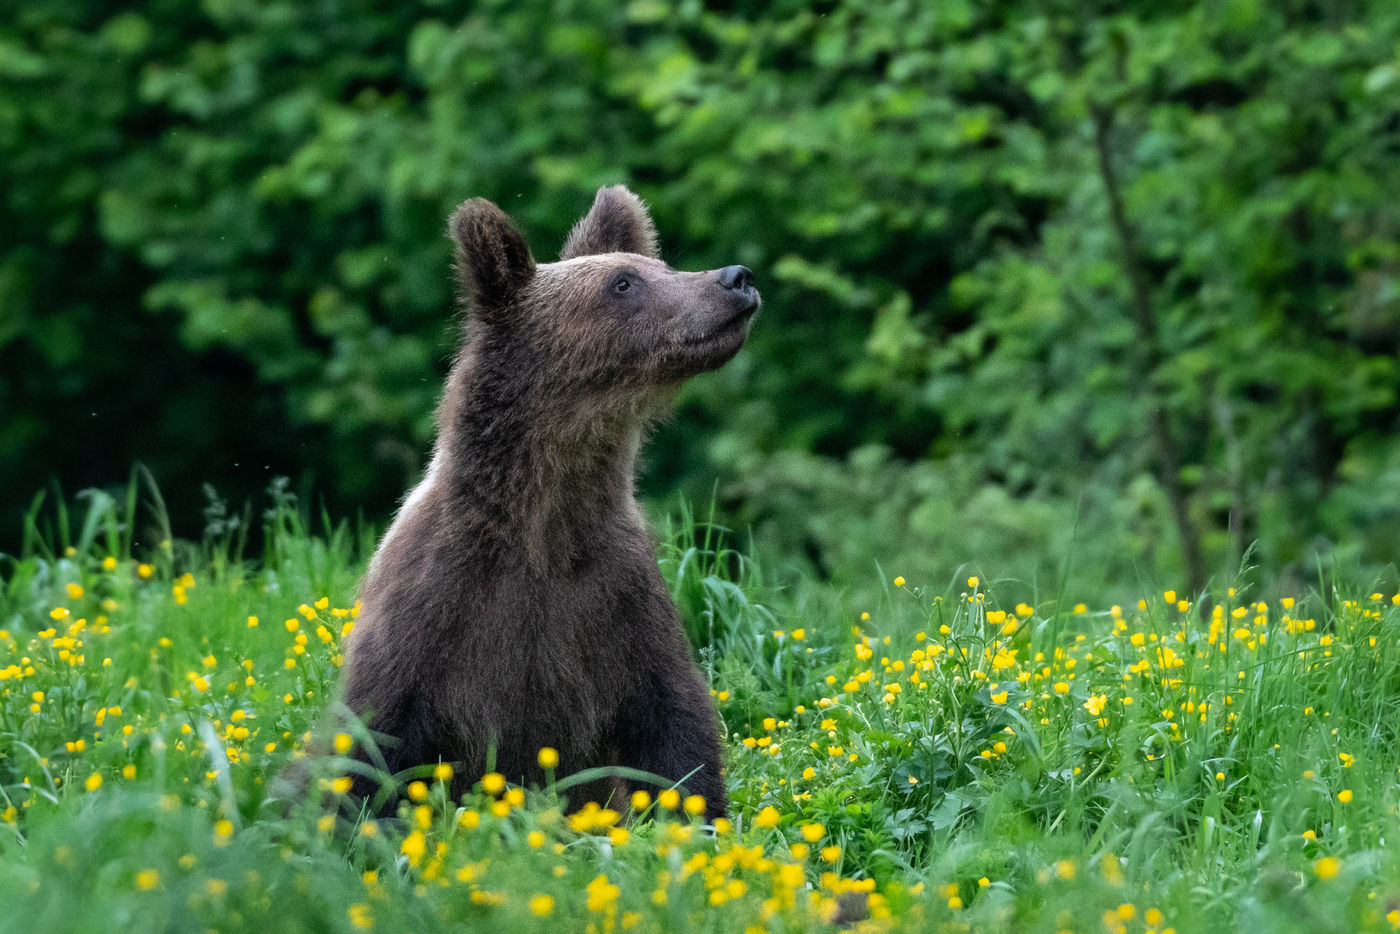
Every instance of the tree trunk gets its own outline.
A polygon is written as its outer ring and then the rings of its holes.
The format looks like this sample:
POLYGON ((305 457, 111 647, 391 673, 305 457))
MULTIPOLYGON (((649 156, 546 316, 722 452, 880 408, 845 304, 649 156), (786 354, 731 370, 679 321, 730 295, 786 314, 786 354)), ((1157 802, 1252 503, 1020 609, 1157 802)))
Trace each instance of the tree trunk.
POLYGON ((1199 532, 1191 519, 1187 494, 1180 476, 1180 465, 1158 382, 1161 357, 1156 315, 1150 286, 1144 271, 1135 228, 1125 214, 1119 181, 1113 164, 1109 139, 1113 123, 1113 111, 1104 105, 1092 105, 1091 110, 1098 170, 1108 198, 1112 223, 1123 255, 1123 262, 1130 286, 1137 347, 1136 371, 1141 377, 1136 383, 1136 390, 1147 407, 1147 438, 1157 470, 1157 478, 1166 495, 1181 546, 1183 563, 1192 595, 1200 595, 1204 591, 1206 576, 1199 532))

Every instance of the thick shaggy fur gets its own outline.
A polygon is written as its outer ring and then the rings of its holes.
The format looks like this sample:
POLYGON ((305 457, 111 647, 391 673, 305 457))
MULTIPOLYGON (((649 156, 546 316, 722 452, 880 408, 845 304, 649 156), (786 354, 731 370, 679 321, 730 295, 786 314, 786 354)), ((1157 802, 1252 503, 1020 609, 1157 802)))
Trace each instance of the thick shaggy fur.
MULTIPOLYGON (((477 199, 462 204, 448 224, 469 323, 438 411, 438 435, 431 467, 384 537, 362 585, 362 605, 343 674, 344 701, 383 737, 382 751, 391 771, 444 760, 456 766, 454 794, 461 794, 491 763, 511 781, 540 781, 536 752, 545 745, 559 750, 561 774, 612 763, 650 771, 705 797, 711 818, 727 810, 715 711, 655 562, 653 542, 634 497, 635 464, 644 429, 686 378, 722 364, 741 347, 759 300, 745 271, 676 272, 657 258, 654 226, 639 199, 623 187, 601 189, 591 211, 571 232, 559 263, 536 264, 520 234, 496 205, 477 199)), ((610 782, 585 788, 572 805, 624 790, 610 782)), ((371 797, 376 788, 358 779, 357 793, 371 797)))

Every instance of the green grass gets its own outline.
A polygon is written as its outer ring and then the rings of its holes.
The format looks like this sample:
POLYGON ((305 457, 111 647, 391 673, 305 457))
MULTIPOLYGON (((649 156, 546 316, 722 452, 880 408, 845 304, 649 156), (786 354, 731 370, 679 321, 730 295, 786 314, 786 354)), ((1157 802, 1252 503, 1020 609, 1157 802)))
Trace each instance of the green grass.
MULTIPOLYGON (((403 820, 367 826, 305 806, 289 812, 265 803, 266 789, 331 703, 342 639, 354 616, 354 587, 373 536, 321 520, 316 531, 285 500, 263 517, 264 562, 242 558, 251 519, 211 506, 204 542, 169 541, 158 503, 139 527, 154 530, 152 548, 138 545, 135 486, 124 502, 91 493, 75 508, 34 508, 23 556, 0 561, 0 926, 27 931, 700 931, 917 930, 1037 932, 1388 931, 1400 926, 1400 819, 1400 606, 1372 587, 1294 594, 1217 593, 1203 600, 1155 592, 1124 608, 1029 605, 1015 583, 973 582, 938 593, 894 577, 876 605, 850 607, 813 580, 774 586, 757 558, 731 550, 732 538, 684 510, 668 527, 659 558, 711 680, 727 730, 732 822, 709 828, 669 800, 648 805, 646 820, 597 811, 565 817, 555 787, 477 792, 453 803, 429 776, 403 820), (867 920, 832 923, 844 892, 870 892, 867 920)), ((328 760, 321 778, 329 788, 343 763, 328 760)))

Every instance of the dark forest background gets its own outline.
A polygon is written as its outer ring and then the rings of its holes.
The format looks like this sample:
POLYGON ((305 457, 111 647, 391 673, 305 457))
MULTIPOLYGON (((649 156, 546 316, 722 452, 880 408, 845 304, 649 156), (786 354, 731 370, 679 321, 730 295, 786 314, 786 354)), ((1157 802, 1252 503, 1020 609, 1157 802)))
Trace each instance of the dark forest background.
POLYGON ((789 2, 391 2, 304 0, 29 1, 0 14, 0 549, 16 547, 24 512, 40 489, 124 486, 135 461, 150 467, 183 534, 200 535, 205 482, 235 504, 263 502, 271 478, 284 475, 332 515, 383 522, 426 462, 434 404, 455 338, 444 217, 465 196, 491 197, 516 217, 542 259, 551 259, 599 185, 626 182, 651 203, 666 260, 681 268, 750 265, 767 302, 747 350, 726 369, 693 381, 651 445, 643 492, 664 512, 678 489, 717 508, 779 567, 820 574, 843 586, 873 579, 872 569, 945 579, 965 566, 1091 597, 1142 581, 1197 590, 1209 578, 1232 581, 1251 542, 1256 576, 1306 582, 1337 563, 1369 573, 1392 563, 1400 538, 1400 5, 1388 0, 789 2))

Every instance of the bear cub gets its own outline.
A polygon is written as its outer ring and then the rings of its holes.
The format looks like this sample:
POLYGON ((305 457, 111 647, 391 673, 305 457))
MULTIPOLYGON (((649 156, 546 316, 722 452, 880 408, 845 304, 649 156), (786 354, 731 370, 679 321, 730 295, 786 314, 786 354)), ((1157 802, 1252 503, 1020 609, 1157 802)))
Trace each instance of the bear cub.
MULTIPOLYGON (((655 560, 653 540, 634 495, 636 462, 645 431, 686 379, 726 363, 742 346, 760 302, 750 271, 741 265, 701 272, 678 272, 659 259, 654 226, 641 200, 619 185, 599 190, 590 212, 574 226, 556 263, 537 263, 508 216, 488 200, 467 200, 448 224, 467 324, 437 412, 437 436, 429 471, 401 507, 370 563, 342 677, 344 702, 382 737, 381 752, 389 772, 445 761, 456 769, 451 794, 461 796, 490 766, 514 782, 540 782, 539 749, 557 749, 561 775, 610 764, 645 770, 703 796, 711 820, 727 811, 716 713, 655 560)), ((620 804, 624 784, 607 780, 568 791, 572 808, 590 800, 620 804)), ((368 801, 379 788, 360 775, 353 793, 368 801)))

